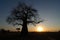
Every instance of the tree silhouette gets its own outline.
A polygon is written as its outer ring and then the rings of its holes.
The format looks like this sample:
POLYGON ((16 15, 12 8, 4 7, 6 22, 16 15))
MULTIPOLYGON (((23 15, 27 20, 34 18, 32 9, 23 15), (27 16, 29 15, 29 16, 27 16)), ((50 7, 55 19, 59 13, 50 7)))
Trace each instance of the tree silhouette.
POLYGON ((6 33, 6 30, 5 29, 1 29, 2 34, 3 33, 6 33))
POLYGON ((20 28, 16 28, 16 29, 19 33, 20 29, 20 28))
POLYGON ((27 24, 28 25, 30 23, 35 24, 37 24, 43 21, 39 19, 38 15, 37 10, 33 8, 33 7, 28 5, 24 3, 19 3, 19 5, 15 8, 13 9, 10 16, 8 16, 7 21, 9 24, 17 25, 21 25, 22 26, 22 30, 21 33, 26 35, 28 32, 27 24))

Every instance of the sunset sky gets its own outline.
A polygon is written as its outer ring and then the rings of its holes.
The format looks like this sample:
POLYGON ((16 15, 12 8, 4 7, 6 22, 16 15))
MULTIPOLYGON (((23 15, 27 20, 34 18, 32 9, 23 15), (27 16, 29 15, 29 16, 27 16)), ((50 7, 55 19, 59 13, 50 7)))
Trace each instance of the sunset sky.
MULTIPOLYGON (((2 29, 3 28, 9 30, 7 29, 12 30, 16 30, 14 29, 18 26, 13 27, 12 25, 8 25, 8 23, 6 21, 7 16, 10 15, 12 9, 16 7, 18 4, 18 2, 24 2, 30 5, 31 5, 36 9, 37 9, 39 14, 42 19, 44 19, 44 22, 41 23, 36 25, 36 27, 33 27, 33 25, 28 25, 31 26, 27 28, 29 28, 29 31, 37 31, 38 26, 39 27, 42 27, 44 31, 56 31, 60 30, 60 0, 0 0, 0 29, 2 29)), ((18 27, 20 27, 19 25, 18 27)))

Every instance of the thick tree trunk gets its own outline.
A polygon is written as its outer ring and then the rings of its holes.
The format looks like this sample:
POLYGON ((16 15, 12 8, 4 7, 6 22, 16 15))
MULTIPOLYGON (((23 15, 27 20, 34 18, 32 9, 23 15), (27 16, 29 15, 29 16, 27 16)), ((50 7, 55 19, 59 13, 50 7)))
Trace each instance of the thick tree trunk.
POLYGON ((28 33, 27 22, 27 20, 24 20, 23 22, 21 34, 22 36, 26 36, 28 33))

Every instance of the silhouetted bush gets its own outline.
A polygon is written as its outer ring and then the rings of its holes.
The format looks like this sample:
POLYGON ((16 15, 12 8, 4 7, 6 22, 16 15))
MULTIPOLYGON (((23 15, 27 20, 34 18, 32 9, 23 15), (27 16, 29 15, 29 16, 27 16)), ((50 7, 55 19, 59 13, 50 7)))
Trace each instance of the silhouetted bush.
POLYGON ((59 30, 58 32, 60 32, 59 30))
POLYGON ((0 31, 3 33, 6 33, 6 30, 5 29, 1 29, 0 31))
POLYGON ((20 32, 20 28, 16 28, 17 31, 20 32))

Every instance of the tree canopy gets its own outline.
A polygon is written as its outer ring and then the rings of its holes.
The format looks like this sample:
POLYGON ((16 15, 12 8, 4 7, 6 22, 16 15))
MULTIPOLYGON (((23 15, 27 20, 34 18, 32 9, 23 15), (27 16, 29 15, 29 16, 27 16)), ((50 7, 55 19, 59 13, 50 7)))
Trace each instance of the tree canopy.
POLYGON ((9 24, 18 25, 22 25, 23 24, 23 20, 27 18, 27 24, 32 23, 33 23, 33 24, 42 22, 43 21, 39 19, 41 18, 37 17, 39 16, 36 9, 32 8, 32 6, 28 6, 28 5, 24 3, 20 3, 17 7, 13 9, 10 16, 8 16, 7 21, 9 24))

